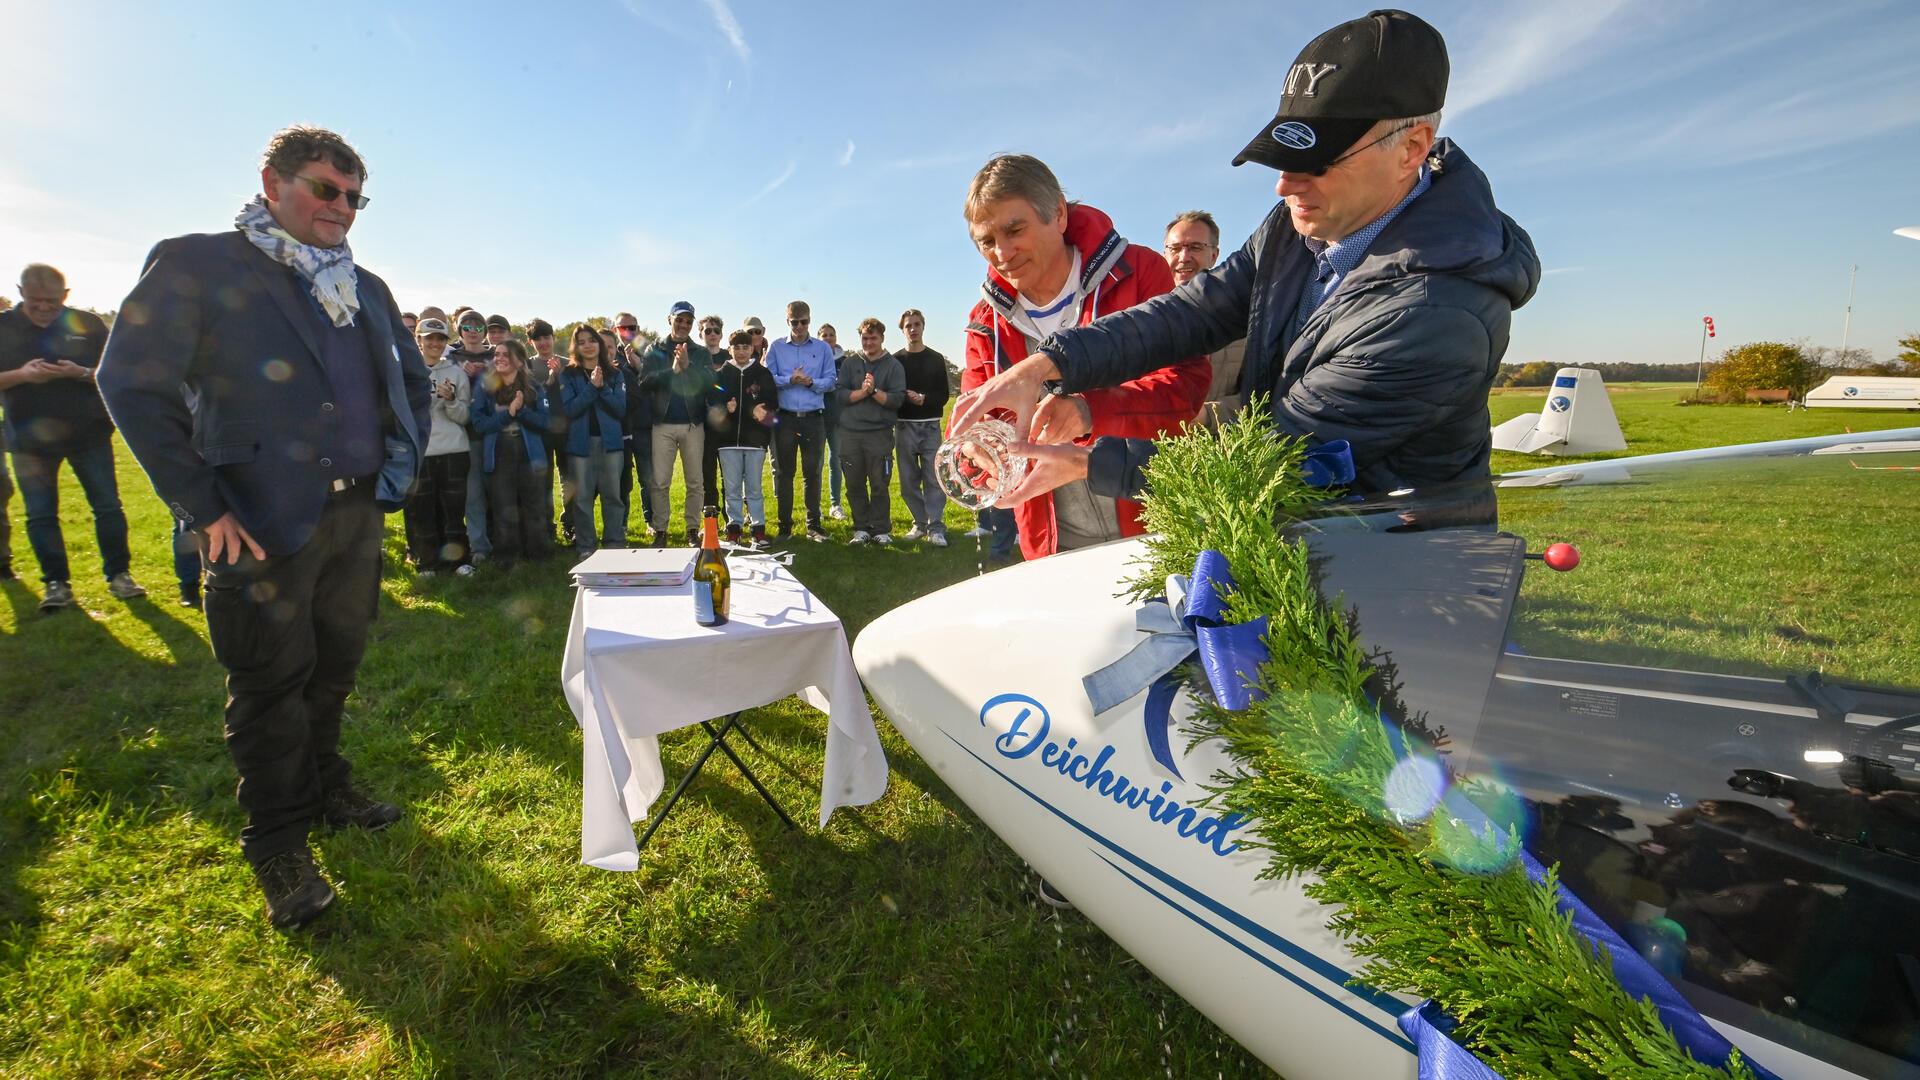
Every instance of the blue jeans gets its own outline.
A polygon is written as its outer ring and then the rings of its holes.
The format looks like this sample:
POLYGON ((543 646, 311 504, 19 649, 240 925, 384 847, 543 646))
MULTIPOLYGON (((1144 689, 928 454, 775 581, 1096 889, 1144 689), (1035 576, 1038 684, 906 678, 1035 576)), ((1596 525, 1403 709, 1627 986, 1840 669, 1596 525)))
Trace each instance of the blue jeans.
POLYGON ((582 555, 588 554, 600 547, 620 548, 626 546, 627 504, 620 491, 624 460, 624 450, 606 450, 596 437, 588 454, 567 457, 568 468, 573 477, 574 503, 569 509, 574 515, 575 551, 582 555), (600 540, 596 544, 593 507, 597 495, 600 503, 602 522, 600 540))
POLYGON ((481 437, 476 436, 473 441, 476 448, 471 452, 466 486, 465 521, 468 540, 472 553, 482 558, 491 557, 492 549, 487 529, 488 517, 487 478, 482 465, 485 456, 478 448, 481 444, 481 437))
POLYGON ((722 484, 724 488, 727 520, 730 525, 763 529, 766 521, 764 500, 763 473, 767 451, 761 447, 719 447, 718 452, 722 484))
POLYGON ((129 569, 128 527, 117 490, 113 447, 111 437, 65 452, 13 451, 13 467, 25 509, 27 537, 41 568, 43 581, 70 581, 70 571, 59 518, 58 493, 58 469, 63 460, 70 465, 87 498, 94 517, 96 539, 100 549, 105 576, 109 579, 129 569))
POLYGON ((13 494, 13 483, 3 455, 0 455, 0 569, 10 569, 12 556, 11 539, 11 520, 8 506, 13 494))

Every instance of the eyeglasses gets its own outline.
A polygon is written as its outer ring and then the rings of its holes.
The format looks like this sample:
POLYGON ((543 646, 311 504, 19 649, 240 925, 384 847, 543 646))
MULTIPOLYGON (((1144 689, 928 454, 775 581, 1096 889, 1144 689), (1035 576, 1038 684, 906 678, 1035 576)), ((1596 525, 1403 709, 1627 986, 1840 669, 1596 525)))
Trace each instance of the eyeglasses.
POLYGON ((1412 128, 1413 124, 1403 124, 1388 131, 1363 146, 1343 154, 1317 169, 1285 170, 1292 172, 1296 171, 1313 177, 1323 177, 1335 166, 1366 151, 1412 128))
POLYGON ((282 173, 287 179, 301 182, 316 199, 324 203, 329 203, 344 195, 348 206, 355 210, 364 209, 371 200, 358 190, 344 190, 330 183, 306 175, 282 173))
POLYGON ((1167 255, 1177 257, 1183 254, 1199 256, 1212 249, 1214 245, 1203 242, 1165 245, 1164 250, 1167 255))

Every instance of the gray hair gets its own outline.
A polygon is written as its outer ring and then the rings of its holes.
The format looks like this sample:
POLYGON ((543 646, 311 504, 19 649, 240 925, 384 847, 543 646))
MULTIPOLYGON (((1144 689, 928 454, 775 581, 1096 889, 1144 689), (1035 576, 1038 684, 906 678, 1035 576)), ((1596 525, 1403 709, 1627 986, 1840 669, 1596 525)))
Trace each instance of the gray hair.
POLYGON ((1061 185, 1052 170, 1038 158, 1023 154, 1001 154, 989 159, 976 174, 970 183, 962 212, 968 222, 977 221, 988 204, 1010 198, 1020 198, 1032 205, 1042 223, 1052 223, 1057 207, 1065 198, 1061 185))
POLYGON ((1187 223, 1202 223, 1208 228, 1211 238, 1211 244, 1217 249, 1219 245, 1220 231, 1217 222, 1209 212, 1202 210, 1191 210, 1180 213, 1163 228, 1163 237, 1177 226, 1187 223))
POLYGON ((1436 135, 1442 118, 1442 111, 1437 110, 1428 114, 1395 120, 1396 128, 1382 141, 1389 146, 1396 145, 1405 140, 1407 131, 1422 124, 1428 124, 1436 135))
POLYGON ((64 292, 67 288, 67 283, 61 271, 51 265, 42 263, 32 263, 23 268, 20 275, 19 284, 21 288, 38 287, 58 289, 64 292))

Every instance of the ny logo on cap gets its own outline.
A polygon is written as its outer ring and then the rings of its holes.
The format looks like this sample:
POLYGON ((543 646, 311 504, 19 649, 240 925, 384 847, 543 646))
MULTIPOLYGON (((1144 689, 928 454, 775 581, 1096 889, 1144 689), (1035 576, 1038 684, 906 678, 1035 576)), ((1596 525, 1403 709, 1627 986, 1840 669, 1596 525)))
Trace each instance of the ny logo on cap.
POLYGON ((1304 76, 1306 81, 1301 93, 1305 96, 1315 96, 1317 83, 1327 75, 1338 69, 1339 65, 1331 63, 1321 64, 1299 63, 1291 67, 1282 96, 1292 96, 1295 92, 1297 83, 1304 76))

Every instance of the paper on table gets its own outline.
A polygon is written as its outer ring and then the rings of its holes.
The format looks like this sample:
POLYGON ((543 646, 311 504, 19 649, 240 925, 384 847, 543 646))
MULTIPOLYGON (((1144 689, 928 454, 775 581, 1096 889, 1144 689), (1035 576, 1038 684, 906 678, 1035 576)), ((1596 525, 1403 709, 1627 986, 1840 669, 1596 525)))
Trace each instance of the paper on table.
POLYGON ((696 551, 678 548, 599 549, 574 567, 572 573, 577 586, 602 587, 642 587, 683 585, 690 579, 696 551))

